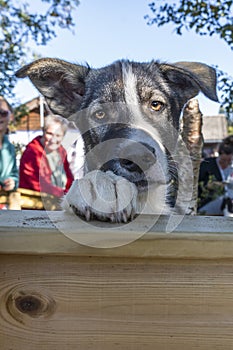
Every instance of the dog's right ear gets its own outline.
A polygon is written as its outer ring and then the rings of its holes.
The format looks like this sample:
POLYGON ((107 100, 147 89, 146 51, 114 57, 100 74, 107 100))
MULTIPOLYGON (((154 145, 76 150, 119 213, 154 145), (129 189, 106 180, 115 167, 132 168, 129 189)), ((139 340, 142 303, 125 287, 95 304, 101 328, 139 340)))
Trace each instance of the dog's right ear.
POLYGON ((16 72, 16 76, 20 78, 29 77, 32 82, 35 86, 42 94, 44 96, 49 107, 53 113, 62 115, 63 117, 67 118, 78 110, 84 93, 85 85, 85 79, 89 72, 90 68, 83 66, 66 62, 62 60, 49 58, 43 58, 33 62, 30 64, 23 67, 16 72))

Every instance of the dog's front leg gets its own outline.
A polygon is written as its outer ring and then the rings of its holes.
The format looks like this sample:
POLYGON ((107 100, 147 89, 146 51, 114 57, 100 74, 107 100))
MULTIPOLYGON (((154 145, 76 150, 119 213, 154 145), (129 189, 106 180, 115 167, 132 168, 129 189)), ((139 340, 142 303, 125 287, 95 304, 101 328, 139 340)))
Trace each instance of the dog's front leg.
POLYGON ((63 199, 62 203, 62 207, 64 210, 73 212, 77 215, 83 217, 88 221, 92 219, 97 219, 102 221, 121 222, 126 222, 133 219, 136 213, 137 197, 137 190, 136 186, 124 178, 116 175, 111 172, 104 172, 96 170, 87 174, 81 179, 74 181, 69 191, 63 199))

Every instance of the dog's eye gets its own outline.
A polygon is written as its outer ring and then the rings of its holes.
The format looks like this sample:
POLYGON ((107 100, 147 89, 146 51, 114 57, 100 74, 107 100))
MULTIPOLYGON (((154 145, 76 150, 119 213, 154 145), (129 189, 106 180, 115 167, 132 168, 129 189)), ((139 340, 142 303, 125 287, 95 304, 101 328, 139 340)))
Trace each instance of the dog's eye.
POLYGON ((164 104, 162 102, 158 101, 151 101, 150 106, 153 111, 160 111, 164 106, 164 104))
POLYGON ((102 110, 98 110, 100 111, 96 111, 94 114, 95 118, 99 120, 104 119, 106 115, 104 111, 102 110))

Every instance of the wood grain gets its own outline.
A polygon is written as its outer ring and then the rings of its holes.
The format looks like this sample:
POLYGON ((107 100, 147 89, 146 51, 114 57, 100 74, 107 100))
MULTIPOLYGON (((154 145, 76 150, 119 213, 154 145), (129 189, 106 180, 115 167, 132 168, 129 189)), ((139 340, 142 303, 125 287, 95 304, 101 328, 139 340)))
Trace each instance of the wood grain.
POLYGON ((0 323, 1 350, 58 349, 152 349, 232 349, 233 339, 232 329, 233 325, 233 262, 191 261, 155 260, 88 258, 26 256, 0 256, 0 308, 1 312, 0 323), (28 298, 25 308, 21 308, 17 301, 20 295, 28 298), (38 309, 30 300, 30 295, 42 302, 38 309))
MULTIPOLYGON (((219 218, 213 218, 213 232, 203 224, 208 218, 184 219, 173 233, 162 232, 165 218, 161 219, 146 235, 128 245, 115 248, 99 249, 81 245, 63 236, 43 212, 23 212, 12 220, 8 214, 1 216, 0 241, 0 350, 7 350, 145 350, 232 350, 233 342, 233 283, 232 220, 223 221, 219 218)), ((145 217, 135 229, 140 230, 146 224, 147 218, 145 217)), ((107 225, 110 235, 117 232, 107 225)), ((54 219, 59 220, 59 213, 54 213, 54 219)), ((84 229, 81 225, 77 230, 81 234, 84 229)), ((91 236, 96 231, 92 228, 91 236)))
POLYGON ((66 215, 62 212, 48 212, 42 211, 25 210, 20 211, 0 211, 0 254, 32 254, 89 256, 139 258, 179 258, 210 259, 233 258, 233 218, 217 217, 186 216, 182 218, 176 228, 171 232, 166 232, 168 217, 162 216, 155 220, 155 224, 152 224, 154 218, 149 215, 141 215, 140 220, 129 225, 125 224, 119 227, 113 224, 93 222, 87 224, 74 216, 66 215), (62 231, 64 227, 68 227, 71 233, 75 235, 76 241, 64 235, 62 231), (90 246, 94 242, 97 247, 90 246), (126 244, 123 243, 126 236, 126 244))

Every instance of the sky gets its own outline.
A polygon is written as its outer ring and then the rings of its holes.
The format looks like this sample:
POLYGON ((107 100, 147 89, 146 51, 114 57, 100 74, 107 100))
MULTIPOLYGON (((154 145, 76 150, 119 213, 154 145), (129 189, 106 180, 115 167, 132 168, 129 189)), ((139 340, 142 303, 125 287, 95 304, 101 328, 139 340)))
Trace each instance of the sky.
MULTIPOLYGON (((152 1, 148 0, 81 0, 78 8, 74 14, 74 19, 75 23, 74 34, 67 30, 57 30, 57 37, 50 42, 45 46, 29 45, 43 57, 54 57, 66 60, 75 63, 82 64, 87 62, 90 66, 95 68, 102 67, 118 59, 124 58, 136 61, 144 61, 148 62, 153 59, 169 63, 180 61, 196 61, 217 66, 222 70, 233 76, 233 54, 228 45, 216 36, 200 36, 191 31, 185 31, 181 37, 174 33, 174 28, 171 24, 158 28, 154 25, 148 26, 144 17, 146 14, 152 15, 148 5, 152 1)), ((15 88, 16 97, 23 103, 28 101, 37 96, 38 92, 27 79, 19 80, 15 88)), ((218 114, 220 103, 212 102, 200 94, 199 100, 203 115, 213 115, 218 114)), ((33 0, 33 8, 38 11, 41 7, 41 1, 33 0)))

